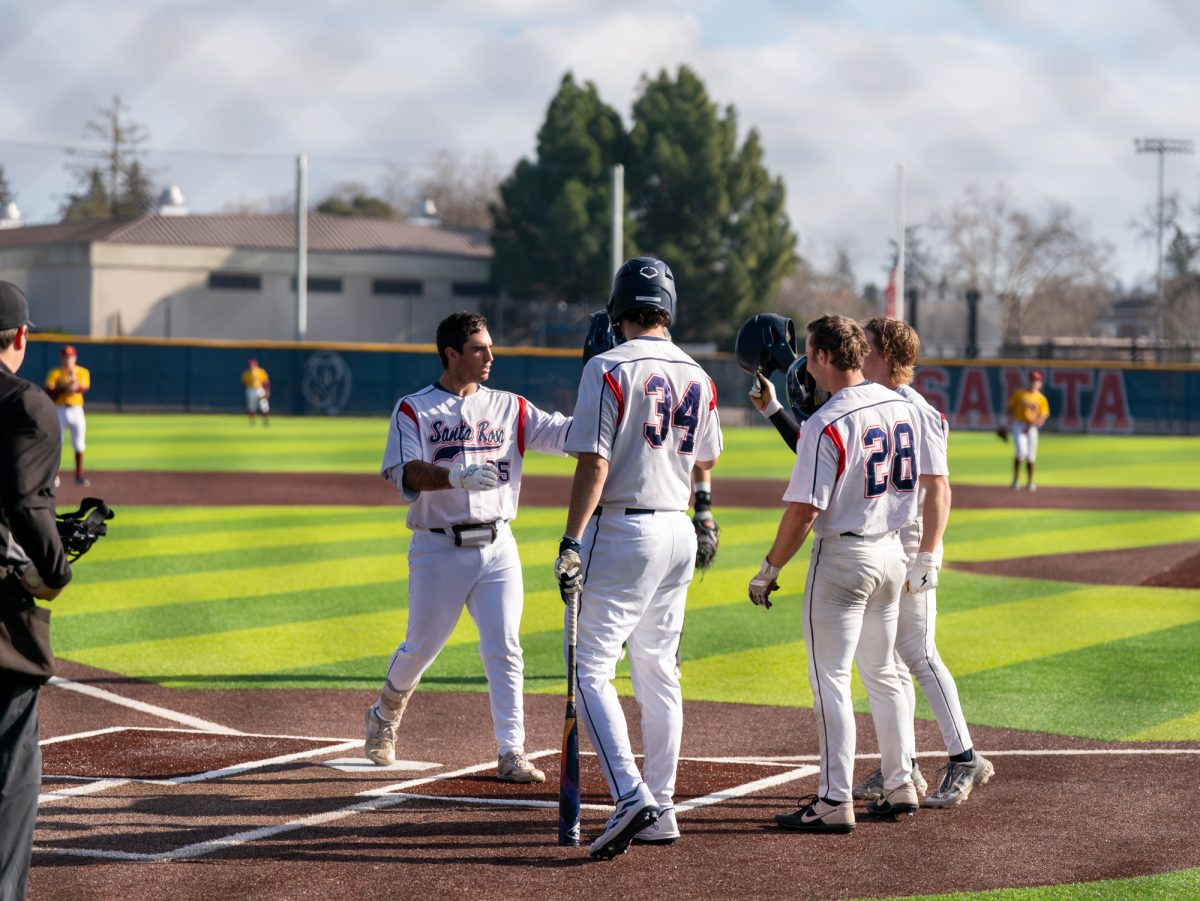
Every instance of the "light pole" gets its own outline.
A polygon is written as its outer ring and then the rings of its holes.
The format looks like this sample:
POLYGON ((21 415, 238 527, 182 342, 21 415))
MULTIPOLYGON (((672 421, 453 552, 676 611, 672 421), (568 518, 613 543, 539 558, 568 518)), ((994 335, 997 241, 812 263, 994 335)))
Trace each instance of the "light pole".
POLYGON ((1191 155, 1194 151, 1194 142, 1186 139, 1147 138, 1134 140, 1137 153, 1153 153, 1158 155, 1158 196, 1157 241, 1158 262, 1157 277, 1156 330, 1157 359, 1161 362, 1163 358, 1165 337, 1164 314, 1165 306, 1163 246, 1164 216, 1164 179, 1165 157, 1168 153, 1191 155))

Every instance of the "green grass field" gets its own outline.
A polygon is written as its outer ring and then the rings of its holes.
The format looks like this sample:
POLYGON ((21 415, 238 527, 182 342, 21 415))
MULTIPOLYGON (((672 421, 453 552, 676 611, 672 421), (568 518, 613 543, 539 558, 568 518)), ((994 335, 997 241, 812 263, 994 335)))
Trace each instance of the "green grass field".
MULTIPOLYGON (((183 470, 377 472, 387 431, 387 418, 274 417, 270 428, 250 427, 245 417, 226 415, 144 415, 89 413, 87 465, 92 470, 183 470)), ((1038 482, 1047 486, 1174 488, 1200 485, 1200 439, 1193 437, 1155 437, 1064 435, 1043 434, 1039 451, 1038 482)), ((787 477, 790 464, 775 430, 769 427, 725 429, 726 450, 716 477, 787 477)), ((950 442, 952 474, 955 482, 1006 485, 1011 477, 1012 445, 1002 443, 990 432, 954 432, 950 442)), ((568 474, 574 470, 571 460, 530 453, 525 471, 535 474, 568 474)), ((64 466, 71 467, 69 451, 64 454, 64 466)))
MULTIPOLYGON (((402 508, 298 507, 121 508, 108 536, 79 564, 71 589, 55 602, 55 647, 63 658, 170 686, 198 690, 253 688, 342 688, 374 693, 406 625, 406 536, 402 508)), ((939 589, 938 646, 956 678, 971 723, 1107 740, 1200 741, 1200 591, 1176 589, 1107 587, 946 571, 939 589)), ((686 699, 803 707, 811 705, 799 613, 807 561, 807 548, 785 569, 775 609, 765 612, 746 601, 745 586, 774 535, 778 513, 722 504, 718 476, 787 476, 788 460, 772 430, 731 428, 715 486, 723 538, 717 564, 689 591, 682 683, 686 699)), ((90 469, 193 469, 375 472, 387 424, 367 419, 275 419, 270 429, 252 429, 238 416, 91 416, 88 461, 90 469)), ((1161 542, 1200 541, 1200 514, 1155 511, 963 510, 953 512, 946 542, 947 560, 996 560, 1025 555, 1142 547, 1161 542)), ((1040 453, 1039 482, 1048 485, 1173 488, 1200 484, 1200 459, 1195 438, 1123 438, 1046 435, 1040 453)), ((565 510, 526 507, 514 525, 524 563, 526 602, 522 631, 528 693, 562 692, 561 605, 550 573, 565 510)), ((1200 869, 1135 879, 941 897, 1026 901, 1104 897, 1174 898, 1200 895, 1200 869)), ((474 626, 466 616, 422 683, 422 690, 485 691, 474 626)), ((951 464, 955 481, 1006 485, 1011 449, 990 434, 962 433, 951 439, 951 464)), ((568 474, 572 463, 531 454, 527 472, 568 474)), ((630 693, 627 671, 621 671, 617 689, 630 693)), ((866 711, 865 692, 856 683, 856 704, 866 711)), ((930 717, 919 692, 921 718, 930 717)))

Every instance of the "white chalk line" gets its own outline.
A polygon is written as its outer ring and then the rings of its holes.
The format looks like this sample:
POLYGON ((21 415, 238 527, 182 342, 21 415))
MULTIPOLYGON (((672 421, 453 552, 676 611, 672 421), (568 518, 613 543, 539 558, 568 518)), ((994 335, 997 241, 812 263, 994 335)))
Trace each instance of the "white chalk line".
POLYGON ((122 706, 163 719, 194 727, 203 731, 221 734, 242 734, 240 731, 206 720, 166 708, 127 698, 109 691, 61 677, 55 676, 48 681, 51 685, 122 706))
MULTIPOLYGON (((988 750, 984 757, 1030 756, 1034 757, 1069 756, 1117 756, 1200 755, 1200 748, 1114 748, 1110 749, 1026 749, 988 750)), ((768 765, 782 765, 805 762, 820 763, 820 756, 810 755, 755 757, 692 758, 711 762, 768 765)), ((945 752, 919 752, 914 756, 921 758, 947 759, 945 752)), ((878 760, 880 755, 876 754, 856 754, 855 760, 878 760)))
MULTIPOLYGON (((196 858, 296 830, 337 821, 358 813, 382 810, 414 800, 443 801, 486 805, 540 808, 557 808, 557 802, 531 800, 435 796, 407 793, 405 789, 485 771, 495 765, 489 761, 433 776, 410 780, 358 793, 364 800, 353 805, 283 823, 266 826, 157 853, 142 853, 100 849, 34 847, 39 853, 129 861, 149 862, 196 858)), ((161 707, 129 699, 114 693, 54 676, 51 684, 185 725, 194 726, 200 732, 243 736, 247 733, 161 707)), ((810 765, 676 804, 678 813, 740 797, 816 774, 820 768, 810 765)), ((989 751, 988 757, 1016 756, 1129 755, 1200 755, 1200 749, 1137 748, 1129 749, 1041 749, 989 751)), ((685 761, 769 766, 819 762, 819 755, 774 756, 685 757, 685 761)), ((58 800, 92 793, 127 784, 133 779, 103 779, 83 785, 59 790, 39 797, 58 800)), ((361 743, 357 740, 345 740, 339 745, 271 759, 276 762, 344 750, 361 743)), ((47 740, 41 744, 120 731, 119 726, 47 740)), ((555 748, 528 754, 531 760, 559 753, 555 748)), ((222 774, 254 768, 254 763, 211 772, 222 774)), ((582 809, 609 811, 612 805, 581 805, 582 809)), ((939 752, 922 752, 916 757, 943 757, 939 752)), ((855 759, 876 759, 878 755, 859 754, 855 759)), ((179 779, 195 782, 207 773, 179 779)), ((303 736, 258 736, 303 739, 303 736)), ((178 784, 176 780, 165 780, 162 784, 178 784)), ((271 765, 264 761, 257 766, 271 765)), ((156 731, 185 731, 165 729, 156 731)))

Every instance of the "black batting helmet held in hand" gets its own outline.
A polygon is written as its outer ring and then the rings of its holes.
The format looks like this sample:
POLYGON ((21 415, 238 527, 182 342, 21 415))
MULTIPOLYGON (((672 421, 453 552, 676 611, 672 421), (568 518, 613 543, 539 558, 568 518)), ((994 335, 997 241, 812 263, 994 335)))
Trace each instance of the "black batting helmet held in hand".
POLYGON ((735 354, 740 368, 748 374, 753 375, 761 371, 765 377, 775 371, 786 372, 798 354, 795 326, 791 319, 777 314, 759 314, 750 318, 740 327, 735 340, 735 354))
POLYGON ((786 381, 786 391, 788 402, 798 422, 804 422, 829 398, 829 394, 817 388, 815 381, 807 369, 807 355, 801 355, 787 368, 786 381))
POLYGON ((629 259, 619 268, 614 278, 612 290, 607 306, 608 317, 614 330, 625 314, 638 307, 647 307, 666 310, 672 324, 675 320, 676 292, 673 275, 665 262, 646 256, 629 259))
POLYGON ((587 363, 591 358, 609 350, 623 342, 623 336, 611 326, 606 310, 600 310, 591 314, 589 329, 583 348, 583 362, 587 363))

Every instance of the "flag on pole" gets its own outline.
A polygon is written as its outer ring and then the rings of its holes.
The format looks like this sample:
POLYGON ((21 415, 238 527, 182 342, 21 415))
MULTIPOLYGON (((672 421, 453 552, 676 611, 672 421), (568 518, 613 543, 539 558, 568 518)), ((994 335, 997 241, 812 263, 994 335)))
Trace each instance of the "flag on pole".
POLYGON ((897 318, 897 267, 894 265, 891 270, 885 293, 884 315, 889 318, 897 318))

